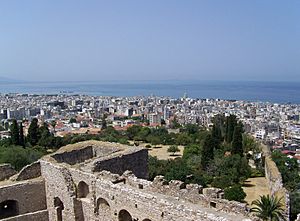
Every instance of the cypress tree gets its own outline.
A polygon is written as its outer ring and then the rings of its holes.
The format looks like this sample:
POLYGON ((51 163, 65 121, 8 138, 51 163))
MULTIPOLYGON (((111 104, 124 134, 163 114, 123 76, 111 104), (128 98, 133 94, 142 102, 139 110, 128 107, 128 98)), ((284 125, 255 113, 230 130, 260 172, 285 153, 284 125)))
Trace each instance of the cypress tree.
POLYGON ((55 134, 55 130, 56 124, 57 124, 55 120, 52 120, 51 123, 51 125, 53 129, 54 134, 55 134))
POLYGON ((215 124, 214 123, 212 130, 212 138, 214 141, 214 145, 215 145, 214 147, 218 149, 219 148, 221 143, 222 143, 222 136, 220 127, 215 124))
POLYGON ((206 169, 210 160, 212 160, 214 156, 214 141, 211 134, 210 134, 205 138, 202 151, 201 160, 201 164, 203 169, 206 169))
POLYGON ((19 128, 17 122, 17 120, 15 119, 13 119, 12 124, 10 128, 11 141, 13 145, 19 145, 19 128))
POLYGON ((101 130, 107 129, 106 115, 104 114, 102 118, 102 123, 101 130))
POLYGON ((228 143, 231 143, 233 139, 234 129, 237 124, 236 116, 235 115, 231 115, 227 117, 226 118, 226 134, 225 138, 228 143))
POLYGON ((35 118, 34 117, 29 127, 28 132, 27 138, 29 143, 34 146, 38 143, 39 137, 39 131, 38 120, 35 118))
POLYGON ((24 147, 25 147, 24 135, 22 122, 20 122, 19 129, 19 145, 20 145, 24 147))
POLYGON ((232 147, 232 150, 233 154, 240 154, 238 155, 243 156, 243 143, 242 139, 243 139, 242 137, 243 129, 241 124, 239 124, 235 127, 233 135, 232 147))
POLYGON ((46 146, 48 147, 52 145, 53 137, 53 136, 50 132, 48 126, 48 125, 45 121, 42 126, 39 129, 40 139, 39 137, 38 145, 42 146, 46 146))
POLYGON ((48 126, 48 125, 45 121, 43 124, 39 129, 39 133, 40 137, 45 137, 50 136, 50 132, 48 126))

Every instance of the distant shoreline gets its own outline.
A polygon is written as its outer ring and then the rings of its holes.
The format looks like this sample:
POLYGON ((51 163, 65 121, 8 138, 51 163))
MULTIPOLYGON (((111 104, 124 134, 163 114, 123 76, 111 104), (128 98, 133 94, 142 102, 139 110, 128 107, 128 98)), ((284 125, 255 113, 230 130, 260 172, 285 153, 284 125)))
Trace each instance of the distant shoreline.
POLYGON ((276 103, 287 103, 300 104, 300 83, 296 82, 280 82, 228 81, 158 81, 146 82, 137 81, 132 83, 116 81, 118 82, 38 82, 0 83, 0 93, 7 93, 42 94, 65 94, 59 92, 66 92, 72 94, 77 94, 97 96, 120 96, 124 97, 141 96, 151 96, 149 95, 163 96, 175 98, 182 97, 186 92, 189 97, 202 99, 209 98, 227 100, 233 100, 258 101, 276 103))

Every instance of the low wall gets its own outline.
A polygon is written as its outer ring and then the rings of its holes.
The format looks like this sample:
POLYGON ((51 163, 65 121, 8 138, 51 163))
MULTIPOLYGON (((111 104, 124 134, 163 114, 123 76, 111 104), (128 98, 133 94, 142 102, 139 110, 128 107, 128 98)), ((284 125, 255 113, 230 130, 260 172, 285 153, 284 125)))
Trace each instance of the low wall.
POLYGON ((21 215, 20 215, 13 217, 2 219, 0 220, 3 221, 48 221, 48 211, 46 210, 41 210, 43 211, 32 212, 34 213, 29 213, 21 215))
POLYGON ((35 162, 31 164, 24 167, 16 176, 15 180, 18 181, 26 180, 31 179, 37 178, 41 176, 40 162, 35 162))
POLYGON ((26 181, 15 183, 9 184, 2 186, 0 186, 0 203, 10 200, 13 200, 17 202, 18 206, 18 213, 19 215, 46 209, 46 200, 45 185, 43 180, 29 180, 31 181, 26 181))
POLYGON ((79 149, 77 149, 60 153, 56 153, 52 155, 51 156, 59 163, 67 163, 72 165, 83 162, 86 160, 90 159, 95 156, 94 155, 93 147, 91 146, 86 146, 86 147, 79 149))
POLYGON ((9 178, 10 177, 17 173, 12 167, 10 164, 0 164, 0 181, 2 181, 9 178))
POLYGON ((275 196, 283 200, 283 203, 285 207, 284 209, 286 214, 285 214, 287 218, 289 217, 290 205, 289 194, 286 188, 284 188, 283 184, 282 177, 274 161, 272 160, 270 148, 265 145, 261 145, 262 151, 265 158, 265 174, 271 193, 272 196, 275 196))
POLYGON ((112 172, 112 173, 121 175, 127 170, 129 170, 133 172, 136 176, 140 178, 147 179, 148 177, 148 150, 144 149, 135 152, 129 153, 124 154, 116 157, 112 156, 104 157, 99 160, 95 161, 94 164, 93 172, 99 172, 105 170, 112 172))

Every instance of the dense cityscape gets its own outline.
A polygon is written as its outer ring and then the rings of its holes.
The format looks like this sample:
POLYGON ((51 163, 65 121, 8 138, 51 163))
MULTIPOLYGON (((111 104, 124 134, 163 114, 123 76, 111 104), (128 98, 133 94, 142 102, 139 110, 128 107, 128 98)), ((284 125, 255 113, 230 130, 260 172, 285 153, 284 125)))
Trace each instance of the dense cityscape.
MULTIPOLYGON (((12 119, 25 120, 24 127, 25 131, 27 130, 31 119, 37 118, 42 122, 49 122, 49 129, 54 130, 50 127, 51 122, 55 121, 55 132, 56 136, 63 136, 67 134, 82 134, 86 133, 97 134, 101 129, 103 120, 113 127, 117 130, 124 130, 133 125, 142 125, 152 127, 162 126, 175 129, 174 122, 181 125, 192 124, 196 124, 207 129, 212 126, 212 119, 219 114, 224 114, 225 116, 234 115, 243 123, 245 131, 256 138, 273 144, 273 148, 280 148, 285 149, 285 153, 296 158, 300 161, 300 157, 296 152, 299 146, 300 140, 300 105, 294 104, 280 104, 264 102, 254 102, 230 100, 208 99, 197 99, 189 98, 186 94, 181 98, 159 97, 154 96, 132 97, 108 97, 80 95, 68 95, 64 94, 52 95, 8 94, 2 94, 0 98, 0 118, 2 123, 3 129, 8 129, 7 125, 12 119)), ((2 138, 9 134, 5 130, 0 133, 2 138)))

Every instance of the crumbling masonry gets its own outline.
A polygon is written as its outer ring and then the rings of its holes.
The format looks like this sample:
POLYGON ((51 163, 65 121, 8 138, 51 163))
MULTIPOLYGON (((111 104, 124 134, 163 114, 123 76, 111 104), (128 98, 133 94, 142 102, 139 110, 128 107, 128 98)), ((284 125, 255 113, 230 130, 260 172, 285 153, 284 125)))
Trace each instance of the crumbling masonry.
POLYGON ((0 165, 0 179, 0 220, 11 221, 176 221, 194 221, 198 220, 207 221, 218 221, 235 220, 240 221, 255 220, 249 213, 246 204, 222 199, 223 193, 220 189, 212 188, 204 188, 195 184, 186 185, 179 181, 166 182, 162 176, 156 177, 153 182, 147 181, 147 168, 148 150, 143 148, 96 141, 87 141, 76 144, 66 146, 55 152, 24 168, 17 174, 10 176, 15 172, 7 165, 0 165))

